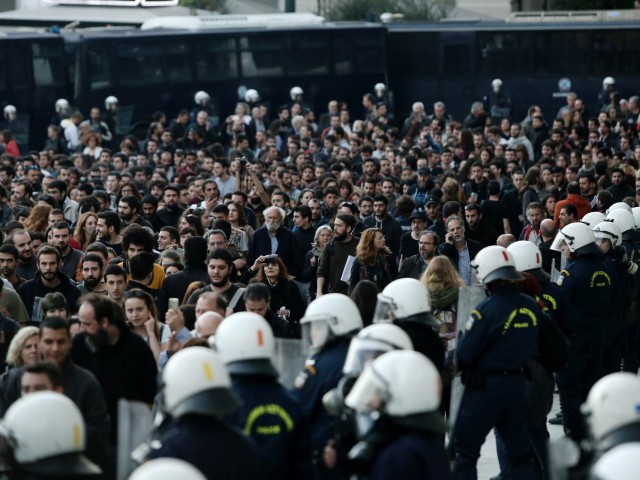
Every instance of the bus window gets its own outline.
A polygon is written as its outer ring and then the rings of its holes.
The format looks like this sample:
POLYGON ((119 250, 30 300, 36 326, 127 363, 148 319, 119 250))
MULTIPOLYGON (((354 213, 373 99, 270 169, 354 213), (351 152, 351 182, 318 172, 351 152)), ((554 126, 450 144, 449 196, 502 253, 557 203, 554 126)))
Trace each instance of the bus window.
POLYGON ((354 69, 353 60, 354 62, 353 43, 352 36, 343 33, 332 35, 332 54, 334 65, 335 74, 340 75, 348 75, 353 73, 354 69))
POLYGON ((268 36, 260 37, 240 37, 242 74, 243 78, 284 76, 284 53, 282 37, 268 36))
POLYGON ((593 55, 594 73, 598 75, 602 75, 606 76, 614 74, 622 74, 624 73, 635 74, 640 70, 640 53, 637 48, 638 43, 640 40, 640 32, 636 30, 618 30, 614 31, 595 31, 593 40, 594 50, 593 55))
POLYGON ((237 78, 239 73, 234 39, 230 38, 225 39, 211 38, 203 42, 197 41, 195 46, 196 56, 196 69, 198 81, 210 81, 228 78, 237 78))
POLYGON ((65 79, 65 68, 62 55, 62 44, 50 42, 46 43, 34 43, 31 45, 34 80, 36 86, 59 86, 64 85, 65 79))
POLYGON ((443 45, 443 74, 446 76, 467 76, 470 72, 470 49, 469 45, 455 44, 443 45))
POLYGON ((24 88, 30 86, 30 74, 29 57, 23 49, 15 47, 10 47, 8 53, 11 60, 10 67, 8 71, 12 88, 24 88))
POLYGON ((118 69, 119 81, 122 86, 156 85, 164 83, 164 79, 162 69, 162 57, 164 54, 164 46, 156 44, 138 43, 121 43, 116 50, 118 57, 117 61, 118 69))
POLYGON ((106 48, 90 49, 86 55, 88 79, 91 92, 113 87, 112 86, 111 75, 111 65, 109 52, 106 48))
POLYGON ((500 76, 522 74, 530 72, 533 49, 533 35, 529 32, 481 32, 477 33, 478 63, 478 70, 480 74, 488 76, 500 76))
POLYGON ((169 37, 164 55, 169 81, 175 83, 189 83, 193 82, 193 78, 190 46, 186 41, 173 39, 169 37))
POLYGON ((438 33, 432 33, 414 32, 408 33, 402 32, 394 32, 389 37, 389 72, 393 74, 407 75, 424 74, 428 75, 437 73, 438 69, 438 51, 437 47, 438 37, 438 33))
POLYGON ((590 69, 590 53, 592 49, 589 32, 583 31, 536 31, 535 71, 537 75, 567 75, 588 74, 590 69))
POLYGON ((356 50, 355 56, 358 70, 359 73, 382 73, 386 72, 385 58, 384 53, 384 39, 380 33, 375 34, 365 35, 355 34, 356 50))
POLYGON ((328 37, 323 33, 312 33, 304 35, 291 35, 289 38, 289 51, 287 55, 287 70, 289 75, 325 75, 329 73, 329 60, 328 37))

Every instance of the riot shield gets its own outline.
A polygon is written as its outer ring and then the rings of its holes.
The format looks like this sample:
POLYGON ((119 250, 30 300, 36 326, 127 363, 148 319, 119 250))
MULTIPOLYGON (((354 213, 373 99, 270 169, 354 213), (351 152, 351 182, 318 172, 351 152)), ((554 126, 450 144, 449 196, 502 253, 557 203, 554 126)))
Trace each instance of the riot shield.
POLYGON ((293 388, 294 381, 303 369, 308 352, 304 349, 302 340, 294 339, 275 338, 275 353, 274 364, 280 374, 279 380, 282 385, 289 389, 293 388))
MULTIPOLYGON (((459 337, 464 330, 473 309, 487 297, 484 285, 461 286, 459 295, 457 313, 457 336, 459 337)), ((464 392, 464 386, 461 381, 459 372, 455 371, 451 391, 451 400, 449 414, 449 420, 450 432, 453 432, 457 416, 464 392)))
POLYGON ((550 280, 553 283, 558 284, 558 280, 560 277, 560 272, 557 267, 563 268, 560 266, 556 266, 556 262, 554 258, 551 265, 550 280))
POLYGON ((137 466, 131 458, 131 454, 136 447, 148 439, 152 428, 152 415, 147 405, 141 402, 131 401, 124 399, 120 399, 118 405, 118 439, 117 462, 117 476, 118 480, 126 480, 130 474, 137 466))

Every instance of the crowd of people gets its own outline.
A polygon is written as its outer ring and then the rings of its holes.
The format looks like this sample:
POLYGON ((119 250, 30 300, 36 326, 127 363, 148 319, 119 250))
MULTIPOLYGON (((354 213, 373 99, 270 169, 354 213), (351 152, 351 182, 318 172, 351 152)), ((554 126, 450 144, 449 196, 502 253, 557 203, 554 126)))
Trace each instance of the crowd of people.
POLYGON ((162 111, 153 115, 146 139, 115 136, 119 104, 113 95, 105 100, 105 111, 93 106, 87 120, 64 99, 57 101, 44 149, 22 152, 11 141, 11 109, 5 109, 4 152, 0 157, 0 201, 2 224, 0 303, 0 411, 12 436, 19 439, 30 411, 40 410, 57 418, 49 433, 87 438, 21 455, 21 442, 11 446, 11 470, 37 475, 115 477, 119 399, 148 403, 163 419, 142 457, 151 461, 130 478, 154 478, 163 468, 182 478, 410 478, 449 479, 448 452, 460 480, 477 478, 476 466, 486 434, 495 426, 501 479, 549 478, 547 419, 556 383, 562 407, 554 421, 581 447, 588 438, 594 448, 571 471, 587 473, 594 459, 621 442, 597 433, 596 416, 584 422, 582 404, 598 411, 597 385, 616 381, 639 404, 638 272, 640 245, 640 97, 621 98, 608 76, 594 112, 583 98, 571 92, 557 114, 532 105, 523 121, 512 119, 502 82, 462 120, 451 118, 440 101, 429 111, 418 101, 406 117, 394 111, 391 92, 381 83, 355 107, 332 99, 323 113, 308 108, 302 88, 292 87, 290 101, 272 112, 253 89, 217 129, 213 127, 209 94, 197 92, 194 106, 169 119, 162 111), (276 344, 287 341, 302 342, 310 353, 289 391, 279 383, 275 359, 276 344), (462 287, 483 284, 489 297, 473 309, 467 322, 457 316, 462 287), (447 430, 454 379, 459 373, 466 388, 456 417, 447 430), (163 463, 162 456, 188 462, 163 463), (444 435, 448 430, 450 448, 445 452, 444 435), (68 462, 50 463, 62 455, 68 462))

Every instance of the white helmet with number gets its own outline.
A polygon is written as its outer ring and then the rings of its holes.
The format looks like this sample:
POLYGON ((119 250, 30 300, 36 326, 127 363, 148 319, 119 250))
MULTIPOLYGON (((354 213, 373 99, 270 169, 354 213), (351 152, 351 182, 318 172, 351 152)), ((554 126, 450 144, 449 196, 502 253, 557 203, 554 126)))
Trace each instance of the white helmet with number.
POLYGON ((239 401, 231 389, 231 383, 228 371, 217 353, 211 349, 203 347, 191 347, 179 351, 172 356, 164 369, 163 374, 165 404, 169 413, 176 417, 191 413, 200 415, 215 416, 223 416, 236 410, 239 405, 239 401))
POLYGON ((203 91, 198 91, 194 96, 194 102, 198 105, 203 105, 208 102, 210 101, 210 96, 207 92, 203 91))
POLYGON ((272 329, 268 322, 260 315, 250 312, 240 312, 231 315, 223 320, 217 330, 214 339, 215 348, 231 374, 257 374, 278 377, 278 373, 272 362, 275 354, 275 342, 272 329))
POLYGON ((150 461, 142 465, 133 472, 128 480, 174 480, 178 479, 183 480, 206 480, 206 476, 191 464, 182 460, 174 458, 159 458, 150 461))
POLYGON ((7 119, 11 116, 15 116, 17 112, 17 110, 15 106, 13 105, 6 105, 4 108, 3 112, 6 119, 7 117, 7 119))
POLYGON ((637 480, 640 469, 640 442, 632 442, 617 447, 606 453, 600 457, 593 467, 589 479, 592 480, 637 480))
POLYGON ((300 321, 303 332, 303 340, 316 349, 320 349, 332 339, 345 336, 362 329, 363 325, 361 314, 356 305, 350 298, 345 295, 334 293, 330 293, 314 300, 307 308, 304 316, 300 321))
POLYGON ((119 102, 118 98, 114 96, 107 96, 104 102, 105 108, 107 110, 109 110, 111 106, 112 105, 117 105, 119 102))
POLYGON ((589 226, 581 222, 576 222, 568 225, 561 229, 557 234, 551 245, 551 249, 557 251, 562 251, 562 246, 566 244, 571 252, 582 254, 592 253, 596 253, 600 254, 601 252, 596 244, 596 240, 593 232, 589 226))
POLYGON ((292 101, 296 101, 297 97, 303 95, 304 93, 303 89, 299 86, 295 86, 291 88, 290 93, 290 97, 292 101))
POLYGON ((632 209, 632 213, 634 217, 635 227, 636 229, 640 229, 640 207, 633 207, 632 209))
POLYGON ((610 209, 606 216, 606 220, 611 221, 617 225, 623 234, 629 233, 635 231, 635 219, 632 212, 628 210, 621 208, 613 210, 610 209))
POLYGON ((622 244, 622 233, 617 225, 611 221, 603 221, 595 226, 593 229, 594 235, 598 244, 603 240, 609 240, 613 248, 614 248, 622 244))
POLYGON ((44 391, 27 395, 16 401, 6 412, 2 424, 8 435, 7 439, 13 450, 13 456, 23 471, 52 475, 68 476, 86 474, 101 474, 100 468, 87 459, 83 454, 86 444, 84 420, 80 411, 73 401, 64 395, 56 392, 44 391))
POLYGON ((603 89, 605 89, 606 90, 608 86, 617 84, 614 78, 610 76, 604 78, 602 83, 603 85, 603 89))
POLYGON ((65 113, 69 110, 70 106, 69 102, 65 99, 63 98, 59 98, 55 103, 55 111, 58 113, 65 113))
POLYGON ((545 281, 551 279, 548 273, 542 269, 542 255, 538 246, 532 242, 524 240, 526 241, 516 241, 507 247, 507 251, 513 256, 515 267, 519 272, 530 272, 534 278, 539 281, 545 281))
POLYGON ((497 279, 516 281, 521 281, 525 278, 517 271, 513 257, 506 249, 500 246, 494 245, 483 248, 471 263, 471 267, 475 270, 476 277, 480 283, 487 284, 497 279))
POLYGON ((251 103, 255 103, 260 101, 260 96, 257 90, 253 89, 248 89, 245 94, 244 98, 246 102, 251 103))
POLYGON ((408 334, 398 326, 391 323, 374 323, 361 330, 351 341, 343 369, 343 373, 349 375, 359 375, 363 370, 368 361, 372 360, 384 353, 394 350, 413 350, 413 344, 408 334))
POLYGON ((590 212, 585 214, 580 221, 585 224, 592 228, 596 225, 604 221, 605 219, 605 214, 598 212, 590 212))
POLYGON ((613 211, 619 209, 623 209, 630 212, 632 211, 632 209, 630 205, 624 202, 616 202, 609 207, 606 212, 608 214, 613 211))
POLYGON ((425 286, 419 281, 413 278, 403 278, 394 281, 387 285, 382 292, 377 295, 377 301, 376 308, 373 319, 374 322, 388 322, 408 320, 420 321, 427 314, 431 311, 431 303, 430 296, 425 286))
POLYGON ((603 377, 591 388, 586 401, 582 406, 582 410, 598 450, 605 451, 619 444, 634 441, 640 441, 640 378, 633 374, 624 372, 618 372, 603 377))
POLYGON ((413 425, 422 425, 433 431, 442 432, 446 431, 446 424, 439 411, 442 387, 440 376, 434 364, 424 354, 411 350, 397 350, 383 354, 368 365, 358 379, 345 400, 346 405, 360 413, 376 412, 404 420, 413 425))

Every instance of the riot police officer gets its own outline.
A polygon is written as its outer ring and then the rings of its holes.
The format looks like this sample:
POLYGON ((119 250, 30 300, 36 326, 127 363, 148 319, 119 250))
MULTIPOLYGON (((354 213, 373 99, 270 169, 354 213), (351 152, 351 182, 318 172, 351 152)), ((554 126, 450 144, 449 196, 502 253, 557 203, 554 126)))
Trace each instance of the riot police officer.
POLYGON ((206 477, 192 465, 181 460, 170 458, 163 458, 150 461, 136 469, 129 478, 129 480, 174 480, 178 479, 183 480, 206 480, 206 477))
POLYGON ((424 354, 435 364, 438 371, 442 372, 445 357, 444 346, 436 330, 437 324, 431 312, 431 301, 426 287, 418 280, 411 278, 402 278, 391 282, 377 297, 376 309, 373 320, 375 322, 391 321, 402 328, 410 337, 415 350, 424 354))
POLYGON ((358 379, 346 399, 346 405, 355 410, 358 420, 358 437, 360 441, 349 453, 351 459, 359 458, 369 465, 368 479, 445 480, 449 478, 449 468, 441 437, 448 429, 439 409, 441 398, 441 381, 438 371, 430 360, 419 352, 408 350, 398 350, 383 354, 368 365, 358 379))
POLYGON ((82 415, 77 406, 67 397, 59 393, 48 391, 43 391, 24 396, 13 404, 8 410, 2 422, 4 435, 10 449, 8 454, 11 471, 8 478, 22 479, 65 479, 96 478, 101 474, 101 470, 84 456, 86 431, 82 415))
POLYGON ((227 317, 217 329, 214 341, 215 348, 226 365, 232 379, 233 389, 242 401, 242 406, 228 419, 250 437, 259 448, 259 469, 262 478, 295 479, 307 479, 310 475, 310 455, 308 430, 300 404, 278 381, 279 374, 274 366, 275 344, 274 335, 268 322, 262 316, 249 312, 240 312, 227 317))
POLYGON ((355 303, 347 296, 340 294, 328 294, 314 300, 307 308, 304 317, 300 320, 303 341, 310 345, 311 354, 306 361, 304 369, 295 381, 294 387, 310 426, 311 436, 312 459, 314 463, 316 476, 322 476, 322 453, 325 446, 335 418, 328 413, 323 406, 322 399, 325 394, 337 385, 342 375, 342 371, 351 338, 363 327, 361 315, 355 303))
POLYGON ((512 478, 528 480, 533 477, 529 462, 531 449, 527 435, 527 394, 526 367, 536 347, 538 319, 543 315, 535 301, 530 297, 521 293, 516 283, 523 280, 523 276, 516 270, 513 258, 507 250, 499 246, 489 246, 481 250, 472 263, 477 279, 488 288, 490 297, 478 305, 473 311, 465 326, 465 332, 458 341, 456 354, 459 368, 463 373, 464 392, 452 439, 456 455, 455 463, 458 479, 464 480, 477 478, 476 465, 482 444, 493 426, 504 442, 508 456, 506 467, 512 478))
POLYGON ((640 467, 640 442, 635 442, 619 446, 606 454, 597 462, 592 471, 590 480, 636 480, 640 467))
POLYGON ((164 400, 167 411, 173 418, 156 440, 150 443, 149 459, 168 457, 182 459, 195 466, 208 478, 228 478, 254 480, 257 474, 257 457, 253 447, 245 437, 222 421, 223 417, 234 412, 239 407, 239 400, 231 389, 231 381, 226 368, 219 357, 213 350, 203 347, 191 347, 179 351, 171 357, 163 372, 164 392, 164 400))
POLYGON ((566 267, 561 273, 558 283, 576 313, 577 321, 575 327, 566 332, 569 343, 568 362, 566 367, 556 375, 559 390, 565 435, 579 442, 584 436, 584 428, 580 412, 580 406, 586 399, 589 390, 600 377, 602 370, 602 357, 601 342, 603 331, 603 326, 610 318, 608 311, 613 290, 612 276, 609 268, 604 261, 593 232, 586 224, 578 222, 565 226, 557 235, 551 247, 554 250, 561 251, 567 259, 566 267))

